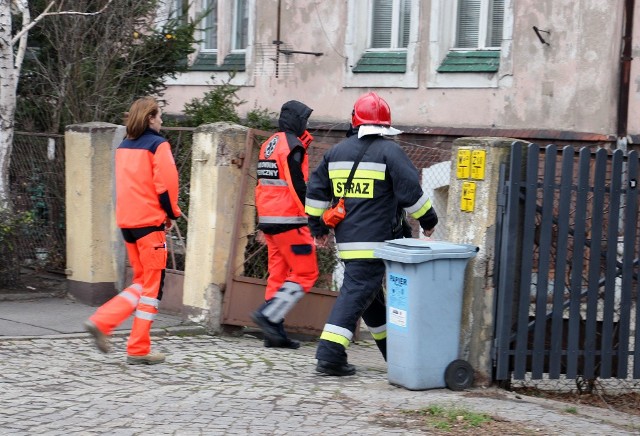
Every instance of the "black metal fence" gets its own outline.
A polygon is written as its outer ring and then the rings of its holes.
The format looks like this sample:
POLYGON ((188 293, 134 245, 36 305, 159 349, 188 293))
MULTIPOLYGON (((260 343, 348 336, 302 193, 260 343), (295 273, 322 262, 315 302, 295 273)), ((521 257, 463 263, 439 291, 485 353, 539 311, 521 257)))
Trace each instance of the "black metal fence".
POLYGON ((554 145, 543 147, 515 142, 512 147, 511 161, 503 185, 504 211, 499 244, 495 350, 496 380, 580 378, 589 379, 640 379, 640 309, 638 305, 639 241, 638 204, 639 156, 637 152, 580 149, 569 146, 559 149, 554 145))

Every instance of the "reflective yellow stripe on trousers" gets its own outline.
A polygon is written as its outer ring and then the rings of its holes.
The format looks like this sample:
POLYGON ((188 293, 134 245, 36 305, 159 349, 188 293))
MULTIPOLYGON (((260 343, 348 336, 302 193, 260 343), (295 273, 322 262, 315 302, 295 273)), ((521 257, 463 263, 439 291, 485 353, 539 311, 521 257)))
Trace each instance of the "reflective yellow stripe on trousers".
POLYGON ((342 345, 342 346, 347 349, 353 337, 353 333, 347 329, 342 327, 330 324, 325 324, 322 334, 321 333, 320 339, 326 340, 332 342, 342 345))

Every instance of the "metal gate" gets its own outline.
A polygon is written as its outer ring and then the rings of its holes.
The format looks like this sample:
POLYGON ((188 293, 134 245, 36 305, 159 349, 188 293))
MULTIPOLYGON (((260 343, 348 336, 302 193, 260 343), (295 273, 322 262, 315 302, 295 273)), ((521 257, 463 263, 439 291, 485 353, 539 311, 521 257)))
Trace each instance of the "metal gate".
POLYGON ((502 190, 499 194, 499 223, 495 274, 497 278, 496 327, 494 349, 495 380, 523 380, 527 374, 531 379, 558 378, 640 378, 640 310, 637 304, 639 292, 638 271, 639 248, 638 199, 639 157, 637 152, 580 149, 569 146, 559 149, 556 145, 541 146, 516 142, 512 146, 510 164, 502 170, 502 190))
MULTIPOLYGON (((244 155, 238 164, 242 169, 242 180, 236 199, 236 218, 231 235, 232 244, 230 248, 229 261, 223 300, 222 324, 234 326, 254 326, 250 315, 264 300, 267 274, 267 247, 259 241, 255 226, 256 214, 254 196, 256 181, 256 171, 260 146, 273 133, 252 129, 247 132, 244 155)), ((288 331, 316 337, 322 330, 337 295, 332 286, 332 273, 337 260, 334 249, 330 248, 318 248, 317 253, 321 275, 316 284, 294 308, 288 315, 285 324, 288 331)), ((314 168, 330 145, 315 140, 307 150, 310 168, 314 168)))

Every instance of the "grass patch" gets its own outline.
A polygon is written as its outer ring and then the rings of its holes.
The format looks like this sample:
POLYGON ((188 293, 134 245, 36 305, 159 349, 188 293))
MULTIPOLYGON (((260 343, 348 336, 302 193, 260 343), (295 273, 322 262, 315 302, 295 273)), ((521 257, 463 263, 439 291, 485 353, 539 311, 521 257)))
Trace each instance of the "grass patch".
POLYGON ((426 408, 415 411, 403 411, 403 413, 414 416, 420 416, 424 418, 427 424, 438 430, 450 431, 455 428, 469 429, 482 427, 484 425, 493 421, 493 418, 487 414, 474 412, 463 408, 449 408, 439 405, 433 405, 426 408))

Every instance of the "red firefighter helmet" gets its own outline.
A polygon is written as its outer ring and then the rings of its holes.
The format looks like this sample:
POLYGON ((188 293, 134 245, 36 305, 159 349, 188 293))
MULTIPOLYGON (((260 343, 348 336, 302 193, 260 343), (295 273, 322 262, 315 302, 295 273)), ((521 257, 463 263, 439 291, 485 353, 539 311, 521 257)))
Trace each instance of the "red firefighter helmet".
POLYGON ((357 127, 361 125, 380 125, 390 127, 391 121, 390 109, 385 100, 372 91, 360 97, 356 102, 352 114, 352 123, 353 127, 357 127))

